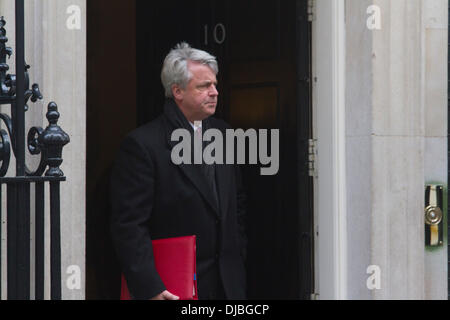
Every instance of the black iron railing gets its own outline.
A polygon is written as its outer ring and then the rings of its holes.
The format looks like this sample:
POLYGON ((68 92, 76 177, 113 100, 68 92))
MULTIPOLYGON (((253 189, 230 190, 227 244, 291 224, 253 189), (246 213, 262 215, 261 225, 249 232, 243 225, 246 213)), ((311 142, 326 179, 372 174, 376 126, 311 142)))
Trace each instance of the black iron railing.
MULTIPOLYGON (((24 0, 15 0, 16 36, 16 75, 7 74, 9 67, 6 62, 13 52, 12 48, 6 47, 7 40, 5 27, 6 23, 2 16, 0 20, 0 105, 11 105, 10 115, 0 113, 0 118, 7 130, 0 128, 0 200, 3 186, 6 186, 7 211, 6 215, 7 231, 6 237, 7 245, 7 299, 30 299, 30 208, 31 186, 34 185, 35 199, 35 275, 34 280, 36 300, 44 299, 44 271, 45 245, 44 240, 45 184, 49 183, 50 203, 50 264, 51 299, 61 299, 61 252, 60 229, 60 182, 65 180, 64 174, 59 168, 62 162, 62 147, 69 142, 69 137, 57 124, 59 117, 56 104, 52 102, 48 104, 48 111, 46 115, 49 123, 45 130, 40 127, 32 127, 29 131, 25 142, 25 113, 28 109, 28 100, 35 102, 42 97, 37 84, 33 84, 30 90, 28 72, 29 67, 25 62, 24 45, 24 0), (40 155, 40 162, 36 170, 30 170, 25 163, 25 146, 32 155, 40 155), (5 177, 8 171, 12 152, 15 156, 16 162, 16 175, 12 177, 5 177)), ((3 271, 0 264, 0 278, 3 271)))

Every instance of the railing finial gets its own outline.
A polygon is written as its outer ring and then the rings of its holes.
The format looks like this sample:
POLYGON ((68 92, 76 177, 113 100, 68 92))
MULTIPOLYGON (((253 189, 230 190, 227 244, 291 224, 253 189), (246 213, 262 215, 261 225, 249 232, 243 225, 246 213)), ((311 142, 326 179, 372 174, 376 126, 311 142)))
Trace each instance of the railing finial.
POLYGON ((49 168, 44 175, 49 176, 61 177, 65 175, 59 167, 63 161, 62 156, 62 150, 65 145, 70 142, 70 138, 57 124, 60 115, 57 109, 57 104, 51 101, 48 105, 48 110, 46 114, 46 118, 48 119, 49 123, 47 127, 39 137, 38 140, 41 149, 46 151, 45 152, 49 168))

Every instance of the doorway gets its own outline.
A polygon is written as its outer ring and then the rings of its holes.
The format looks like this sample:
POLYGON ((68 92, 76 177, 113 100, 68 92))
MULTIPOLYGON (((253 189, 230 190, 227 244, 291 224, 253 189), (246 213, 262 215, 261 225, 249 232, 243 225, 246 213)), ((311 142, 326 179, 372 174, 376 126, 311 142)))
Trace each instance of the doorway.
MULTIPOLYGON (((279 172, 272 176, 260 176, 259 165, 242 165, 244 184, 247 192, 248 274, 248 294, 250 299, 308 299, 313 291, 313 232, 312 181, 308 169, 308 142, 311 136, 311 87, 310 77, 311 43, 306 0, 256 0, 238 1, 197 0, 193 1, 134 1, 129 10, 135 10, 135 29, 124 27, 135 34, 135 64, 132 68, 136 77, 122 86, 126 79, 118 85, 131 99, 123 110, 111 99, 119 113, 129 112, 137 121, 128 120, 124 126, 130 130, 155 118, 162 112, 164 97, 159 75, 164 57, 178 42, 185 41, 194 47, 205 50, 216 56, 219 64, 219 100, 216 116, 225 120, 235 128, 279 129, 280 139, 279 172)), ((117 287, 100 285, 116 281, 118 270, 107 237, 99 233, 98 225, 107 223, 108 207, 104 192, 96 192, 87 208, 87 289, 87 298, 118 298, 117 287), (102 249, 109 258, 100 261, 98 257, 102 249), (99 272, 106 263, 111 271, 99 272), (109 280, 100 281, 99 276, 109 280)), ((110 150, 114 150, 125 133, 105 124, 104 133, 99 133, 93 122, 90 130, 88 113, 88 171, 98 165, 94 152, 101 152, 90 141, 98 140, 95 134, 110 135, 110 150)), ((90 5, 93 14, 103 14, 103 10, 123 10, 112 1, 90 5)), ((96 59, 105 61, 106 57, 100 55, 88 61, 88 69, 101 80, 96 59)), ((88 177, 88 184, 97 185, 87 190, 106 190, 107 181, 88 177)), ((88 52, 101 44, 89 41, 90 28, 107 30, 106 23, 100 28, 94 23, 88 25, 88 52)), ((89 97, 101 99, 94 87, 88 97, 88 108, 93 106, 89 97)), ((134 63, 130 53, 127 61, 121 61, 120 65, 130 65, 134 63)), ((115 26, 124 34, 122 12, 120 24, 115 26)), ((99 113, 104 106, 96 106, 94 113, 99 113)), ((115 118, 110 109, 104 121, 110 117, 115 118)), ((91 13, 88 5, 88 20, 91 13)))

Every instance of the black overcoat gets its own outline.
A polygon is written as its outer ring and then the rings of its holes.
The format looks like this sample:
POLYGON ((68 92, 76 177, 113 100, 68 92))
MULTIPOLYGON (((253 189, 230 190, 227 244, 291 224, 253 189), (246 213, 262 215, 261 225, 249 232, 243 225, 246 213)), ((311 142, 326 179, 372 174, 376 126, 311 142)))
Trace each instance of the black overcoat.
MULTIPOLYGON (((178 236, 197 235, 197 272, 199 296, 210 289, 208 282, 202 281, 202 277, 213 268, 217 268, 227 299, 246 299, 245 257, 246 253, 245 220, 245 198, 238 166, 230 164, 215 164, 215 175, 219 204, 208 183, 200 165, 181 164, 176 166, 171 160, 171 150, 178 142, 171 141, 171 133, 178 128, 187 128, 192 134, 192 128, 173 100, 167 99, 164 108, 164 113, 154 120, 130 133, 122 143, 111 176, 111 234, 118 258, 128 284, 130 292, 136 299, 148 299, 164 291, 165 287, 155 269, 154 264, 151 240, 178 236)), ((220 129, 225 140, 225 130, 231 127, 226 122, 210 116, 204 123, 210 128, 220 129)))

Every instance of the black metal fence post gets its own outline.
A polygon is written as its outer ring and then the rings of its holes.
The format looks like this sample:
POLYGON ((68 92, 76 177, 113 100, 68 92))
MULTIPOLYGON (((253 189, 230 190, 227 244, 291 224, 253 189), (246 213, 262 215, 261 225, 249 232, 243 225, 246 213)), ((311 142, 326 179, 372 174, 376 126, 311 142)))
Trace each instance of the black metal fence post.
POLYGON ((44 275, 45 271, 44 267, 45 259, 45 245, 44 232, 45 228, 44 223, 45 218, 44 211, 45 213, 44 201, 45 197, 44 190, 44 182, 36 182, 35 185, 35 300, 44 300, 44 275))
POLYGON ((16 106, 14 123, 15 127, 16 153, 16 176, 25 176, 25 108, 25 102, 24 91, 25 87, 24 79, 25 69, 24 38, 24 0, 16 0, 15 6, 16 22, 16 106))
POLYGON ((51 300, 61 300, 61 254, 60 231, 60 185, 59 181, 50 182, 50 207, 51 241, 51 300))
MULTIPOLYGON (((16 75, 7 74, 9 67, 6 62, 6 56, 11 56, 13 50, 6 46, 7 41, 4 18, 0 17, 0 105, 11 105, 11 116, 4 114, 0 114, 0 119, 5 125, 7 130, 0 129, 0 200, 1 198, 1 186, 6 185, 7 204, 7 285, 8 299, 14 299, 25 300, 30 299, 30 261, 30 192, 31 184, 35 184, 35 299, 40 300, 44 299, 45 225, 44 227, 45 211, 45 182, 50 184, 50 264, 51 299, 61 299, 61 241, 60 218, 60 182, 65 180, 64 174, 59 167, 62 162, 62 148, 70 141, 69 137, 57 124, 59 117, 57 106, 54 102, 48 103, 48 111, 46 116, 49 123, 45 130, 40 127, 32 127, 29 131, 25 142, 25 113, 28 109, 28 100, 35 102, 42 97, 38 85, 34 84, 29 89, 28 66, 25 62, 24 43, 24 0, 16 0, 16 75), (25 163, 25 150, 26 146, 31 154, 40 156, 40 162, 37 169, 33 171, 28 168, 25 163), (8 171, 11 153, 11 149, 16 158, 16 177, 5 177, 8 171)), ((0 279, 3 271, 0 264, 0 279)))
POLYGON ((17 242, 17 216, 15 213, 17 212, 16 205, 16 184, 7 184, 7 294, 9 299, 17 299, 17 268, 18 263, 17 260, 17 252, 16 248, 17 242))

